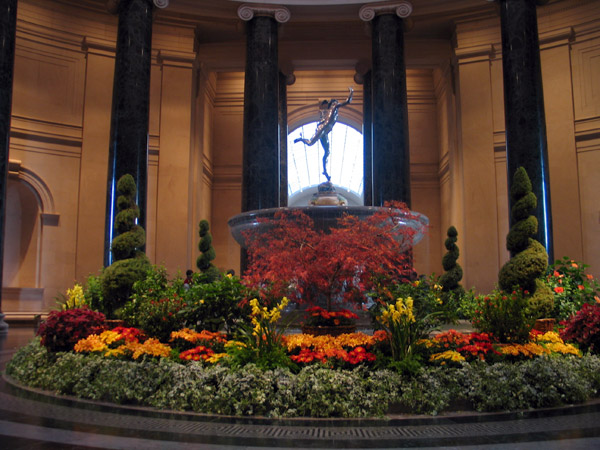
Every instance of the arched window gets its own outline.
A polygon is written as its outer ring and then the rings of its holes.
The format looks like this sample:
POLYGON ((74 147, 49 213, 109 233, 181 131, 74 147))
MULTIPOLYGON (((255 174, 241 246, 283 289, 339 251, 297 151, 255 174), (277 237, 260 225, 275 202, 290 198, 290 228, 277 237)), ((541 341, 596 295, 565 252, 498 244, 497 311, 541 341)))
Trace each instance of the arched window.
MULTIPOLYGON (((363 139, 362 134, 351 126, 338 122, 334 127, 329 136, 330 146, 330 153, 327 164, 327 170, 338 193, 347 198, 349 205, 363 205, 363 139)), ((319 141, 312 146, 308 146, 300 142, 294 144, 294 140, 300 137, 309 138, 313 136, 317 126, 317 122, 310 122, 295 129, 288 134, 288 206, 306 206, 319 184, 325 182, 326 178, 323 174, 322 160, 324 151, 319 141)))

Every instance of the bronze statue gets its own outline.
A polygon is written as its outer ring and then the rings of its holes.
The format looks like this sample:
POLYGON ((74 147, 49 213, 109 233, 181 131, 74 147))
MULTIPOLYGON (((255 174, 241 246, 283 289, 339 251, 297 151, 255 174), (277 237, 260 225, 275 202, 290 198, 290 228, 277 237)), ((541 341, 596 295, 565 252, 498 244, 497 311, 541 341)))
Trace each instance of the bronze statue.
POLYGON ((328 135, 331 131, 337 120, 339 108, 352 102, 353 88, 349 86, 349 95, 347 99, 341 103, 335 99, 330 100, 332 101, 323 100, 319 107, 320 120, 319 121, 314 135, 311 139, 299 138, 295 139, 293 143, 302 142, 310 147, 319 139, 324 150, 323 165, 323 173, 329 183, 330 177, 326 169, 326 165, 330 150, 328 135))

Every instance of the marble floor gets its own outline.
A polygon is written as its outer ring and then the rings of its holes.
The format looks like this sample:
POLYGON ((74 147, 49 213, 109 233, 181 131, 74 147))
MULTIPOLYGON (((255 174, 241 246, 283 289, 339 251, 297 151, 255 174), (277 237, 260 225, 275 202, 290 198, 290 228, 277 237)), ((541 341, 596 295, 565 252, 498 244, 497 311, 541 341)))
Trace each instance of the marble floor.
MULTIPOLYGON (((0 382, 0 449, 14 450, 27 449, 141 449, 145 450, 162 449, 197 449, 330 448, 513 449, 586 449, 600 448, 600 401, 584 405, 530 412, 521 414, 457 414, 441 417, 391 417, 387 420, 283 420, 277 421, 255 418, 227 418, 185 413, 162 412, 146 408, 123 407, 56 396, 33 390, 24 390, 14 386, 3 378, 0 382)), ((0 337, 0 371, 14 351, 33 337, 33 328, 11 327, 7 336, 0 337)))

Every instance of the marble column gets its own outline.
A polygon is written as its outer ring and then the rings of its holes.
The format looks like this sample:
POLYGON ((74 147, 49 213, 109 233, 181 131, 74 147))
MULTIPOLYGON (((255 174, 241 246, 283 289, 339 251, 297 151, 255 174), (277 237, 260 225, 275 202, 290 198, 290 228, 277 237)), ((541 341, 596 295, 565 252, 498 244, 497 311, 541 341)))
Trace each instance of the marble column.
POLYGON ((363 182, 363 197, 365 206, 373 206, 373 187, 372 134, 372 81, 371 70, 362 75, 363 95, 363 182))
POLYGON ((8 326, 5 322, 1 304, 2 296, 1 292, 2 288, 5 222, 8 173, 9 141, 11 117, 12 93, 15 46, 17 0, 5 0, 0 7, 0 336, 8 334, 8 326))
POLYGON ((287 142, 288 134, 287 111, 287 85, 292 84, 295 80, 294 75, 287 75, 283 72, 279 72, 279 107, 278 111, 279 131, 279 204, 280 207, 286 207, 288 203, 288 188, 287 165, 287 142))
MULTIPOLYGON (((500 0, 503 74, 505 105, 506 145, 508 185, 510 191, 515 170, 521 166, 525 168, 531 180, 533 189, 539 203, 534 214, 538 220, 538 231, 536 239, 544 245, 549 255, 549 260, 553 262, 553 247, 550 190, 544 106, 536 9, 536 0, 500 0)), ((509 207, 512 208, 513 204, 509 197, 509 207)))
POLYGON ((362 7, 359 13, 361 19, 372 23, 372 179, 373 206, 381 206, 386 201, 396 200, 404 202, 410 207, 411 200, 407 96, 406 77, 406 69, 404 59, 404 19, 408 17, 412 11, 412 4, 406 1, 378 4, 369 4, 362 7))
POLYGON ((280 150, 279 97, 278 39, 278 23, 283 23, 290 19, 288 8, 265 5, 243 5, 238 7, 238 16, 246 22, 246 34, 247 40, 244 99, 243 154, 242 211, 246 211, 277 207, 280 203, 280 150))
POLYGON ((133 176, 137 186, 137 196, 136 201, 140 210, 138 224, 145 228, 146 220, 147 187, 148 133, 151 55, 152 21, 154 7, 166 7, 169 0, 119 0, 118 2, 112 1, 111 6, 119 15, 114 77, 108 171, 104 253, 104 266, 112 264, 111 243, 116 234, 114 227, 114 219, 118 211, 117 206, 118 192, 115 186, 122 175, 129 174, 133 176))

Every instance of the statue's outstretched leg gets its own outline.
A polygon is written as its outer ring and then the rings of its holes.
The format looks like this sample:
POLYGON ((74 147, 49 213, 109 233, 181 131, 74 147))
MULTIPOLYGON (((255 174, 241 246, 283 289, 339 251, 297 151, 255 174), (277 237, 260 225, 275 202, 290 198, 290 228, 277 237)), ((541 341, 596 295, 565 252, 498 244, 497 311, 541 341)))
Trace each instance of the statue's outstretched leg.
POLYGON ((327 160, 329 156, 330 152, 330 147, 328 137, 327 135, 323 135, 320 140, 322 146, 324 150, 323 163, 323 174, 327 179, 328 183, 330 181, 330 177, 327 171, 326 164, 327 166, 327 160))

